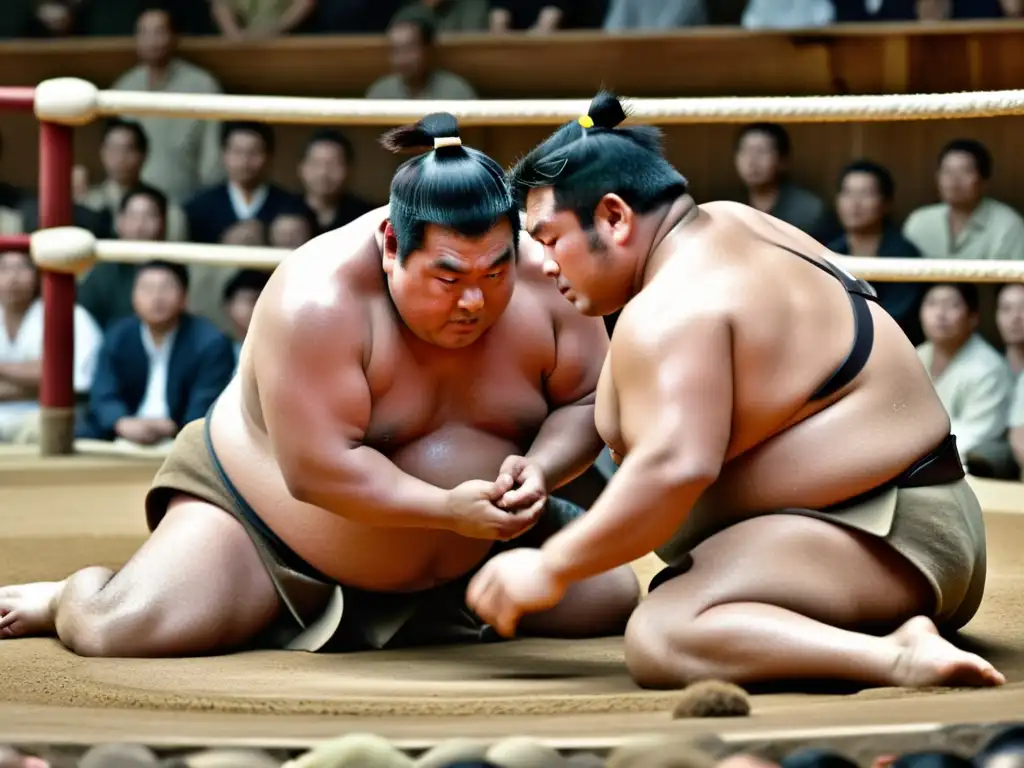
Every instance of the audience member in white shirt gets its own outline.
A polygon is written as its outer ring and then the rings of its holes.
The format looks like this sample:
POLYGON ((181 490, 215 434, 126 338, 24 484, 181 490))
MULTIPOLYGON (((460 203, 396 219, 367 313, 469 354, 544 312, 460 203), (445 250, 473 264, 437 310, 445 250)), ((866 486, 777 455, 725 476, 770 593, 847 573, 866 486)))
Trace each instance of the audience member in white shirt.
MULTIPOLYGON (((18 252, 0 253, 0 307, 3 323, 0 333, 0 442, 22 441, 22 435, 32 431, 30 427, 39 410, 37 397, 40 383, 43 339, 43 308, 38 274, 29 256, 18 252)), ((102 334, 95 320, 79 305, 74 309, 74 387, 77 394, 86 394, 91 385, 102 334)))
POLYGON ((1014 379, 1006 362, 1000 354, 977 333, 980 300, 977 288, 974 284, 935 284, 926 293, 921 311, 921 324, 927 341, 917 348, 919 356, 932 378, 937 392, 950 417, 951 427, 962 459, 972 472, 972 458, 979 450, 984 455, 986 465, 992 462, 994 444, 1001 446, 999 451, 1006 459, 1010 456, 1007 438, 1010 404, 1014 387, 1014 379))

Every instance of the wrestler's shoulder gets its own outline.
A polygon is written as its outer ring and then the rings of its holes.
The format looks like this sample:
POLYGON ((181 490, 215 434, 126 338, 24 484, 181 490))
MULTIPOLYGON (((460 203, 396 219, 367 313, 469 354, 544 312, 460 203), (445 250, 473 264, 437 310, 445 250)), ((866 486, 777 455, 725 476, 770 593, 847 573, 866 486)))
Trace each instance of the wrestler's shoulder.
POLYGON ((310 322, 319 324, 327 320, 349 317, 361 311, 383 288, 379 252, 372 230, 349 232, 347 226, 319 236, 292 252, 275 271, 265 290, 258 307, 283 322, 303 324, 310 322))

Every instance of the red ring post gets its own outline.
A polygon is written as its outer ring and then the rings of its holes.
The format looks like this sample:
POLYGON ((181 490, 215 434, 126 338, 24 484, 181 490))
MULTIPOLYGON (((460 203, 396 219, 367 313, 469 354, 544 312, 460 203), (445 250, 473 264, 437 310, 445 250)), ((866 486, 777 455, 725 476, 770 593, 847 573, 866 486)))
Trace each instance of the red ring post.
MULTIPOLYGON (((43 456, 72 454, 75 417, 75 398, 73 384, 75 275, 43 270, 41 277, 44 314, 43 345, 40 396, 41 417, 40 428, 40 451, 43 456)), ((53 123, 40 122, 39 229, 73 225, 73 206, 71 182, 73 163, 73 128, 53 123)))

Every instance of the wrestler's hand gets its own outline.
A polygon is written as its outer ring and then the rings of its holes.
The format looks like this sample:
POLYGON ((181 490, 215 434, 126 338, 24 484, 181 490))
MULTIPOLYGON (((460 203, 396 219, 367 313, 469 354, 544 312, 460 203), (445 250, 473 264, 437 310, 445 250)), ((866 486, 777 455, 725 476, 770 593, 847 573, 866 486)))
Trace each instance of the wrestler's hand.
POLYGON ((539 465, 526 457, 513 455, 506 458, 499 471, 498 483, 510 484, 510 490, 504 493, 498 502, 500 508, 518 513, 524 510, 530 510, 539 503, 542 507, 547 500, 547 492, 544 474, 539 465))
POLYGON ((466 598, 468 606, 485 622, 491 625, 503 637, 513 637, 518 624, 523 615, 547 610, 557 605, 563 598, 569 583, 560 580, 549 567, 541 550, 528 548, 517 548, 500 554, 488 561, 469 583, 466 598))
POLYGON ((511 513, 497 507, 496 503, 511 487, 511 481, 500 478, 495 482, 472 480, 463 483, 448 492, 447 509, 451 529, 460 535, 470 538, 507 541, 523 534, 537 522, 543 509, 543 504, 519 513, 511 513))

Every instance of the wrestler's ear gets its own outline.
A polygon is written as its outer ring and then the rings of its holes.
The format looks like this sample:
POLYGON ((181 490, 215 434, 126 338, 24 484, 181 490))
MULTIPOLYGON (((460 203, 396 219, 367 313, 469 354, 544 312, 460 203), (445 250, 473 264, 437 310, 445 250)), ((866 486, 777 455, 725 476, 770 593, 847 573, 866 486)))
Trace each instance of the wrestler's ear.
POLYGON ((635 220, 635 215, 631 207, 618 195, 611 193, 602 196, 595 210, 595 225, 599 230, 600 234, 609 239, 616 245, 621 246, 625 245, 632 233, 635 220))
POLYGON ((383 230, 382 267, 386 274, 392 275, 398 258, 398 247, 397 238, 389 219, 385 219, 381 226, 383 230))

